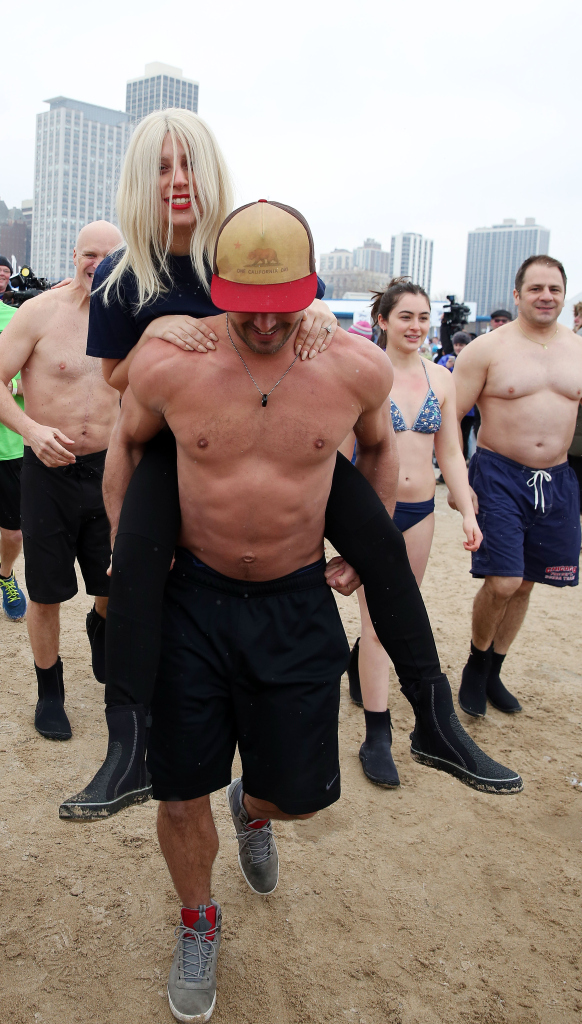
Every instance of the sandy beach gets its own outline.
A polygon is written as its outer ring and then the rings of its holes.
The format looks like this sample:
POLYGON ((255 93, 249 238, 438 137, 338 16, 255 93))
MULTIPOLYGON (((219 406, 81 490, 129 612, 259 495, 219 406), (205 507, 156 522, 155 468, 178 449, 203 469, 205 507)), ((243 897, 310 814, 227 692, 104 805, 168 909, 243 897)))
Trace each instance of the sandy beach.
MULTIPOLYGON (((395 792, 375 787, 364 778, 358 758, 364 714, 350 702, 343 679, 340 724, 343 790, 340 802, 307 823, 275 824, 282 870, 278 890, 268 898, 256 897, 243 881, 224 792, 212 797, 221 843, 212 888, 224 911, 215 1024, 340 1024, 569 1024, 582 1019, 581 943, 582 819, 581 591, 534 587, 528 618, 507 660, 504 680, 523 704, 523 713, 512 718, 490 709, 482 722, 459 716, 470 733, 490 755, 521 772, 525 787, 521 795, 500 797, 478 793, 410 759, 408 736, 414 722, 411 709, 394 684, 390 704, 395 728, 394 753, 403 785, 395 792)), ((58 804, 88 782, 105 753, 103 689, 92 677, 83 620, 92 600, 82 593, 63 607, 61 651, 73 741, 64 744, 43 740, 33 728, 36 683, 25 625, 0 620, 0 786, 0 1024, 150 1024, 172 1021, 165 993, 179 906, 156 840, 154 803, 129 808, 107 821, 87 824, 58 820, 58 804)), ((463 550, 460 516, 447 508, 444 488, 438 487, 436 536, 423 590, 444 667, 456 695, 469 644, 471 600, 478 587, 469 574, 469 557, 463 550)), ((350 642, 359 634, 356 596, 338 601, 350 642)))

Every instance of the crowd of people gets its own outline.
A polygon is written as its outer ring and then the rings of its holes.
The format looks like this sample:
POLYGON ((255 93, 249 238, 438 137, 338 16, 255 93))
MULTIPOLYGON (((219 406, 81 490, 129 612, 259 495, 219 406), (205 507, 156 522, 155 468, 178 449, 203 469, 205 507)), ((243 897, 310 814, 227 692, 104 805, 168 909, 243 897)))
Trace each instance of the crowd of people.
MULTIPOLYGON (((504 659, 523 622, 533 584, 577 586, 580 545, 579 442, 582 351, 576 332, 557 323, 567 292, 564 266, 547 254, 528 258, 517 272, 514 296, 518 314, 495 310, 487 335, 453 337, 454 356, 433 361, 424 356, 431 302, 423 288, 397 278, 373 302, 372 321, 343 332, 324 300, 309 225, 295 208, 263 199, 234 210, 228 169, 209 126, 190 111, 168 110, 152 113, 136 127, 125 159, 118 194, 119 229, 101 220, 83 227, 74 250, 75 277, 14 309, 0 303, 0 543, 0 583, 7 617, 27 621, 38 691, 34 728, 48 740, 71 738, 59 644, 59 607, 77 592, 76 561, 94 604, 85 622, 94 675, 104 686, 108 745, 103 763, 86 786, 59 806, 60 818, 80 825, 154 797, 158 802, 158 839, 181 904, 177 943, 168 983, 170 1011, 181 1021, 208 1021, 214 1009, 222 911, 212 887, 212 866, 219 848, 209 795, 223 787, 239 847, 239 868, 254 894, 267 895, 278 886, 279 862, 272 821, 308 818, 339 799, 338 712, 341 675, 348 668, 350 695, 364 710, 366 737, 359 754, 365 776, 382 787, 400 785, 390 746, 389 660, 412 709, 411 755, 418 763, 446 773, 480 792, 511 795, 523 790, 521 776, 482 752, 459 722, 419 589, 434 541, 435 454, 454 509, 459 510, 473 576, 484 581, 474 600, 472 636, 457 701, 467 716, 485 716, 488 704, 511 716, 522 708, 500 679, 504 659), (332 592, 359 594, 361 639, 350 653, 332 592), (13 571, 23 541, 28 605, 13 571), (478 418, 477 447, 467 470, 469 439, 478 418), (232 779, 233 756, 238 745, 243 776, 232 779), (339 553, 325 564, 325 537, 339 553)), ((7 288, 11 264, 0 258, 0 291, 7 288)), ((575 331, 582 332, 582 309, 576 308, 575 331)))

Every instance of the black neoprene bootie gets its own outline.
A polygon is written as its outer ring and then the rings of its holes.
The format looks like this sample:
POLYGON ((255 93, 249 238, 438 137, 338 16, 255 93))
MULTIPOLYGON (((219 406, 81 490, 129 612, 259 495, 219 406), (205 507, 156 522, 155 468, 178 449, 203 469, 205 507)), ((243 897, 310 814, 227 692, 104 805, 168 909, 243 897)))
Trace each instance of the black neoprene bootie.
POLYGON ((493 707, 502 712, 512 714, 520 712, 522 708, 517 698, 507 690, 500 678, 500 672, 505 656, 492 651, 491 666, 487 680, 486 689, 486 695, 493 707))
POLYGON ((59 655, 55 664, 48 669, 41 669, 35 665, 38 687, 38 700, 35 711, 35 728, 43 737, 55 740, 69 740, 72 735, 71 727, 64 706, 64 687, 62 662, 59 655))
POLYGON ((359 646, 360 638, 358 637, 350 653, 347 670, 349 685, 349 694, 353 703, 360 707, 363 706, 359 673, 359 646))
POLYGON ((463 728, 455 712, 449 683, 446 676, 442 675, 433 679, 401 686, 402 691, 415 709, 415 728, 411 735, 411 755, 417 762, 451 774, 470 787, 481 791, 501 794, 521 792, 524 783, 518 774, 496 762, 482 751, 463 728))
POLYGON ((366 738, 360 749, 359 756, 364 773, 368 779, 377 785, 389 788, 395 788, 399 786, 400 782, 397 769, 392 757, 391 748, 392 736, 390 711, 380 712, 372 712, 364 709, 366 724, 366 738))
POLYGON ((96 610, 94 605, 86 617, 86 631, 90 642, 92 658, 92 667, 93 673, 98 682, 105 684, 106 677, 105 672, 105 634, 106 620, 96 610))
POLYGON ((478 650, 471 641, 471 652, 462 674, 462 680, 458 695, 459 705, 463 711, 473 717, 485 717, 486 713, 487 696, 486 692, 487 682, 491 666, 491 659, 493 652, 493 644, 485 651, 478 650))
POLYGON ((147 744, 148 722, 143 705, 121 705, 106 709, 106 716, 109 735, 107 754, 104 762, 88 785, 79 793, 63 803, 58 810, 61 819, 92 820, 110 816, 129 804, 145 802, 151 795, 151 786, 148 779, 145 761, 145 753, 147 744))

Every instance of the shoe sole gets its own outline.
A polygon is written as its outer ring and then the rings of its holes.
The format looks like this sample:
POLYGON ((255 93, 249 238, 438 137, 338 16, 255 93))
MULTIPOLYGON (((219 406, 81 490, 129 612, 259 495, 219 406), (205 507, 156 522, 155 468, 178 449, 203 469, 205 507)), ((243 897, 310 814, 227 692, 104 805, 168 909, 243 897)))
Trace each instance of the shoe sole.
POLYGON ((9 615, 4 611, 4 616, 9 622, 18 623, 25 621, 26 617, 26 612, 21 616, 15 618, 9 615))
POLYGON ((152 787, 150 786, 145 789, 136 790, 125 794, 112 801, 96 803, 70 804, 64 803, 59 806, 59 818, 66 820, 91 821, 110 817, 125 807, 133 804, 144 803, 152 797, 152 787))
POLYGON ((482 713, 477 712, 470 710, 463 705, 459 698, 459 706, 463 712, 470 716, 474 718, 482 718, 486 717, 486 710, 482 713))
MULTIPOLYGON (((256 895, 267 896, 273 893, 277 889, 279 878, 279 865, 277 872, 277 877, 274 888, 266 892, 256 890, 249 880, 244 871, 241 861, 240 852, 238 853, 238 862, 241 873, 248 886, 256 895)), ((230 787, 232 786, 232 782, 225 790, 228 808, 232 818, 232 810, 230 802, 229 793, 230 787)))
POLYGON ((216 1002, 216 994, 215 992, 212 1004, 208 1011, 204 1012, 203 1014, 191 1015, 186 1015, 179 1012, 173 1005, 168 988, 167 994, 168 998, 169 1006, 174 1018, 186 1024, 192 1024, 192 1022, 205 1022, 209 1020, 214 1010, 216 1002))
POLYGON ((477 776, 458 765, 443 759, 416 750, 411 746, 410 750, 411 756, 416 762, 454 776, 460 781, 471 788, 484 792, 488 792, 502 795, 519 793, 524 789, 523 781, 520 776, 516 776, 512 779, 505 780, 487 779, 477 776))
POLYGON ((515 714, 519 713, 523 710, 521 706, 514 708, 503 708, 496 704, 488 697, 488 700, 492 707, 501 712, 507 714, 515 714))
POLYGON ((40 735, 44 738, 55 741, 69 741, 72 737, 72 732, 68 733, 69 734, 56 732, 52 733, 47 731, 45 732, 41 731, 36 725, 35 729, 39 735, 40 735))
POLYGON ((361 762, 363 772, 367 779, 377 786, 384 788, 391 789, 395 789, 400 787, 400 781, 396 782, 388 782, 377 779, 372 776, 367 772, 364 764, 364 760, 360 754, 359 758, 361 762))

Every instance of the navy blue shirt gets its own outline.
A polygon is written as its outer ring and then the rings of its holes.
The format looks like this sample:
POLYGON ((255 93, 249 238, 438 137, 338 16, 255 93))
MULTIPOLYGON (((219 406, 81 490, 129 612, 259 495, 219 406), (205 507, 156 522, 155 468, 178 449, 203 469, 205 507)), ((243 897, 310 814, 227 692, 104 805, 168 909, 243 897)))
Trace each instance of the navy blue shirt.
MULTIPOLYGON (((137 343, 147 326, 155 319, 162 316, 179 314, 199 318, 214 316, 223 312, 214 305, 194 269, 189 255, 169 257, 171 283, 167 292, 161 294, 137 310, 138 300, 138 288, 133 272, 128 270, 122 277, 118 297, 116 285, 110 292, 108 306, 104 305, 101 291, 95 295, 95 291, 105 281, 112 269, 118 256, 113 254, 103 260, 94 274, 90 307, 87 354, 99 358, 123 359, 137 343)), ((318 279, 317 298, 323 297, 325 289, 325 283, 318 279)), ((211 276, 209 268, 208 281, 211 276)))

